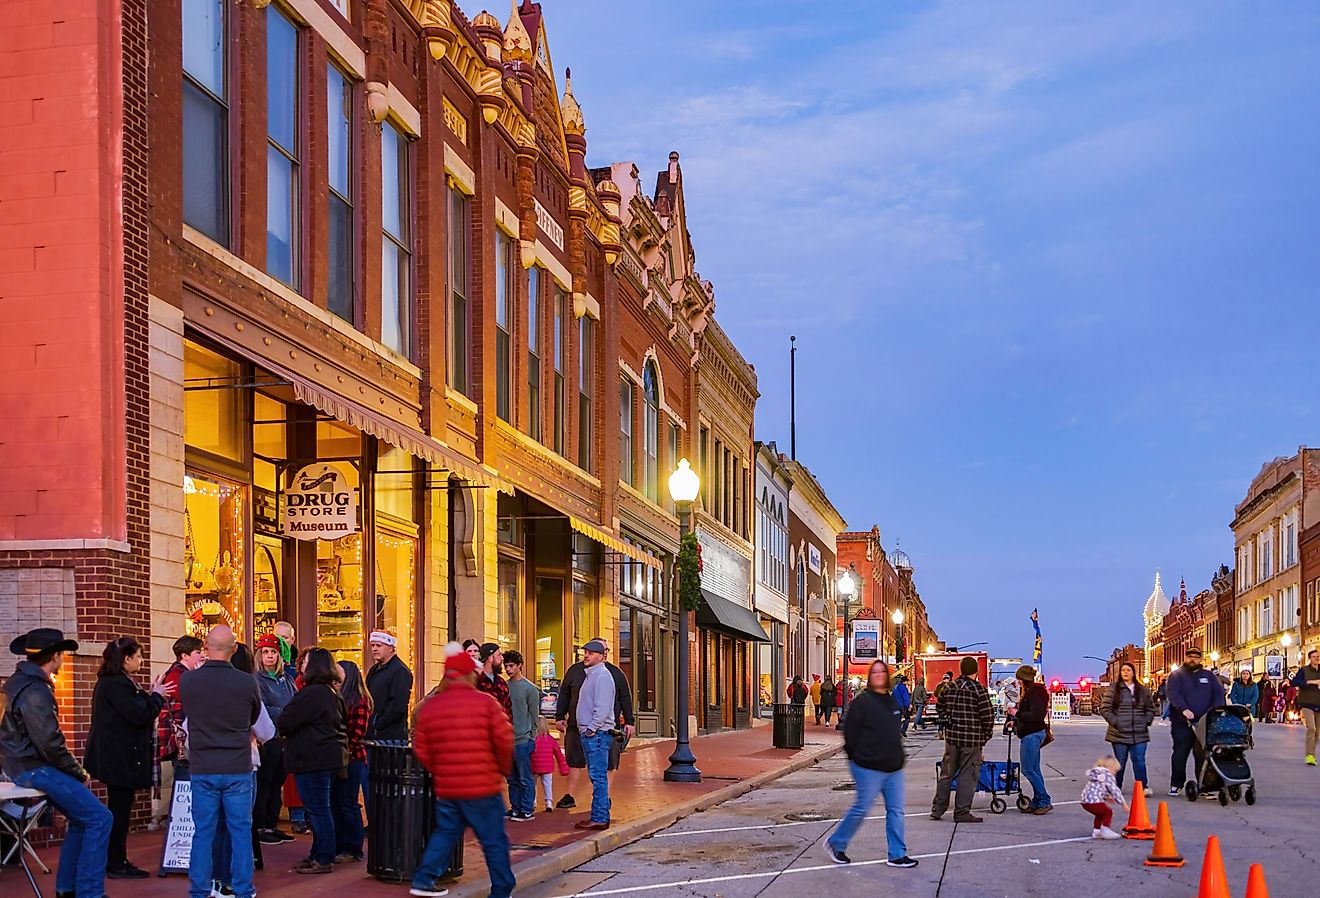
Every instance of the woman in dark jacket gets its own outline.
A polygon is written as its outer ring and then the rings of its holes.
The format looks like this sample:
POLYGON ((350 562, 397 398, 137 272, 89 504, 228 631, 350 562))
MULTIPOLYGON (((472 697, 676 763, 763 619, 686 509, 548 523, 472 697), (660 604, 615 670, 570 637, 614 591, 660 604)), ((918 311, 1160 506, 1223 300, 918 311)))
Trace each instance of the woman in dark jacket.
POLYGON ((1120 668, 1120 682, 1114 684, 1111 697, 1101 708, 1101 714, 1109 725, 1105 739, 1112 744, 1114 754, 1120 766, 1115 780, 1121 789, 1128 760, 1131 758, 1135 778, 1150 795, 1145 758, 1147 746, 1150 740, 1149 729, 1156 715, 1153 699, 1148 689, 1137 680, 1135 666, 1125 661, 1120 668))
POLYGON ((834 710, 838 704, 838 689, 832 678, 827 676, 822 682, 820 693, 820 708, 822 712, 825 725, 829 726, 834 710))
POLYGON ((903 768, 905 761, 902 732, 903 709, 890 691, 890 670, 885 662, 877 660, 869 668, 866 689, 858 693, 849 705, 844 721, 845 749, 855 781, 856 795, 855 801, 826 843, 826 853, 835 864, 850 864, 846 848, 872 807, 878 795, 883 794, 886 809, 887 865, 897 867, 916 867, 917 861, 907 856, 904 837, 903 788, 903 768))
POLYGON ((1270 722, 1276 699, 1276 689, 1273 683, 1266 675, 1262 674, 1257 684, 1258 688, 1258 704, 1256 717, 1259 722, 1270 722))
POLYGON ((174 695, 176 684, 163 685, 160 678, 153 682, 150 692, 142 689, 132 678, 140 669, 143 659, 140 645, 133 637, 123 636, 107 644, 93 694, 91 719, 84 764, 89 773, 107 786, 107 804, 113 818, 107 853, 106 877, 118 879, 146 879, 150 874, 127 861, 126 842, 130 817, 136 790, 151 788, 155 726, 166 697, 174 695))
POLYGON ((795 675, 788 688, 788 697, 791 704, 798 705, 804 705, 809 694, 809 690, 804 683, 801 675, 795 675))
MULTIPOLYGON (((335 660, 328 650, 313 647, 307 654, 302 679, 304 685, 284 708, 276 724, 277 730, 284 738, 284 759, 287 770, 294 776, 314 836, 310 854, 293 869, 298 873, 332 873, 336 852, 335 814, 332 810, 332 782, 345 772, 348 765, 346 709, 337 689, 339 679, 335 660)), ((347 808, 337 808, 338 813, 347 813, 347 808)), ((347 790, 337 790, 338 794, 345 795, 347 790)))

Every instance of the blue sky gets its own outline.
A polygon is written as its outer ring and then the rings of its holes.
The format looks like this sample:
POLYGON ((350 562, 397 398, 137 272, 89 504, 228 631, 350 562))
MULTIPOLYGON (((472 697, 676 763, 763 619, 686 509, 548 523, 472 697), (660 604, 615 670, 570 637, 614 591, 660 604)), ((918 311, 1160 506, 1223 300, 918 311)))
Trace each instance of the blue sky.
POLYGON ((887 548, 902 540, 937 629, 950 642, 992 641, 995 654, 1021 656, 1031 650, 1030 610, 1039 605, 1050 674, 1094 672, 1083 658, 1141 638, 1139 613, 1158 565, 1173 596, 1182 575, 1194 593, 1232 556, 1231 513, 1262 462, 1317 440, 1315 380, 1320 207, 1320 7, 1305 3, 950 3, 658 0, 543 0, 554 64, 571 67, 588 128, 590 165, 630 159, 652 178, 673 148, 681 152, 699 271, 716 285, 717 316, 761 377, 758 436, 788 445, 788 334, 799 336, 798 451, 854 528, 879 523, 887 548))

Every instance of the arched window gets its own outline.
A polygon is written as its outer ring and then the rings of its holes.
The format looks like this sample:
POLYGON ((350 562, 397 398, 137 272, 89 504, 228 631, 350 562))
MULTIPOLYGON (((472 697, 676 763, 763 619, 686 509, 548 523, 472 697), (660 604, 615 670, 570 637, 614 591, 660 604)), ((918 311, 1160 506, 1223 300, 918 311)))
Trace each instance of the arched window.
POLYGON ((655 364, 652 360, 646 364, 643 375, 644 423, 644 487, 646 496, 654 501, 658 501, 659 472, 658 467, 659 394, 659 380, 655 364))

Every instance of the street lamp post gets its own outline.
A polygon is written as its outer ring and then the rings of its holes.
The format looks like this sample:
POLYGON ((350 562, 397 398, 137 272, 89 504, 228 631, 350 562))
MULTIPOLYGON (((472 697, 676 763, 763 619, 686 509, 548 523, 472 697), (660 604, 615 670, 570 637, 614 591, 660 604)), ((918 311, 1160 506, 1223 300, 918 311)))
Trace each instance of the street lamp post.
POLYGON ((899 655, 899 651, 902 640, 902 627, 905 617, 904 613, 901 608, 896 608, 891 617, 895 627, 894 660, 896 665, 900 662, 899 655))
POLYGON ((839 685, 842 689, 843 694, 836 730, 843 730, 843 718, 846 711, 848 700, 851 657, 849 640, 851 622, 850 613, 857 584, 854 564, 850 563, 849 570, 840 575, 837 585, 837 592, 844 600, 844 652, 842 672, 839 685))
MULTIPOLYGON (((701 782, 701 772, 696 766, 696 759, 689 742, 689 658, 688 611, 680 598, 678 640, 677 676, 678 712, 676 716, 676 746, 669 758, 669 767, 664 771, 663 780, 671 782, 701 782)), ((689 462, 684 457, 669 478, 669 488, 678 513, 680 533, 680 553, 683 540, 690 530, 690 510, 700 488, 699 476, 691 469, 689 462)))

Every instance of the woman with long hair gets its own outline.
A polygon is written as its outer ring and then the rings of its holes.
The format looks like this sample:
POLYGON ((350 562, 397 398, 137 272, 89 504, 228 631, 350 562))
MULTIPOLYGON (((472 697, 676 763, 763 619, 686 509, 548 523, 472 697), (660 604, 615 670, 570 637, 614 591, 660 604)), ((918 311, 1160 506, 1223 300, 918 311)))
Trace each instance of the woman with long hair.
POLYGON ((886 811, 887 865, 905 868, 915 867, 919 862, 907 856, 904 834, 903 783, 904 750, 901 730, 902 710, 897 699, 890 692, 890 668, 883 660, 876 660, 870 665, 865 689, 859 692, 850 703, 843 722, 845 749, 856 785, 856 800, 826 842, 826 853, 835 864, 847 864, 852 861, 845 852, 849 843, 870 811, 877 797, 883 795, 886 811))
POLYGON ((331 786, 348 765, 348 751, 345 707, 338 691, 339 677, 334 658, 328 650, 318 647, 307 650, 301 674, 302 687, 284 709, 275 726, 285 740, 284 757, 288 771, 293 774, 314 837, 309 855, 294 868, 294 872, 316 874, 333 872, 337 843, 335 817, 344 810, 333 805, 336 798, 331 786))
POLYGON ((365 687, 360 669, 356 663, 345 660, 338 663, 340 678, 340 696, 345 706, 347 742, 349 759, 346 777, 334 781, 335 800, 336 864, 362 861, 364 835, 359 795, 365 796, 367 770, 364 740, 372 709, 372 700, 369 692, 365 687))
POLYGON ((136 791, 152 787, 153 739, 156 723, 166 698, 175 695, 175 683, 164 684, 161 677, 152 682, 150 691, 144 690, 134 679, 144 661, 141 646, 132 636, 122 636, 106 645, 93 694, 91 719, 84 764, 89 773, 107 786, 107 804, 113 818, 107 853, 106 877, 117 879, 144 879, 150 874, 128 861, 126 844, 130 817, 136 791))
POLYGON ((838 694, 835 683, 831 677, 827 675, 820 685, 820 700, 818 712, 827 727, 831 724, 832 716, 837 705, 838 694))
POLYGON ((1156 716, 1154 700, 1147 688, 1137 680, 1135 666, 1129 662, 1123 662, 1120 667, 1120 680, 1114 685, 1108 702, 1101 706, 1100 713, 1109 725, 1105 739, 1111 743, 1114 755, 1119 764, 1116 781, 1121 789, 1129 758, 1131 761, 1135 778, 1150 796, 1146 764, 1146 751, 1150 738, 1149 730, 1156 716))

